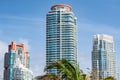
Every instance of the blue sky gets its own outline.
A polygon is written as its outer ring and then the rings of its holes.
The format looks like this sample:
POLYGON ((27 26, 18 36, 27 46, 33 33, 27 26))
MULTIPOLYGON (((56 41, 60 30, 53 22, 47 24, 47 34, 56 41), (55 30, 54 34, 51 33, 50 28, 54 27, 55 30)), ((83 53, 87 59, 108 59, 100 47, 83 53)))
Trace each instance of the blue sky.
MULTIPOLYGON (((51 6, 57 4, 67 4, 71 6, 72 6, 73 10, 72 10, 75 14, 77 18, 77 29, 78 35, 77 33, 78 43, 78 61, 80 65, 81 69, 91 68, 91 59, 92 41, 93 35, 100 34, 106 34, 111 35, 114 37, 115 45, 116 57, 118 61, 116 62, 120 63, 119 59, 120 55, 120 33, 119 35, 120 29, 120 5, 120 0, 0 0, 0 68, 4 69, 3 68, 3 56, 4 54, 7 50, 7 45, 11 43, 11 41, 15 41, 18 43, 25 43, 27 47, 27 49, 31 54, 31 68, 35 75, 39 75, 44 74, 43 70, 45 66, 45 42, 46 34, 45 36, 46 30, 46 14, 50 9, 51 6)), ((0 75, 2 75, 2 71, 1 73, 0 75)), ((120 67, 120 65, 117 66, 120 67)))

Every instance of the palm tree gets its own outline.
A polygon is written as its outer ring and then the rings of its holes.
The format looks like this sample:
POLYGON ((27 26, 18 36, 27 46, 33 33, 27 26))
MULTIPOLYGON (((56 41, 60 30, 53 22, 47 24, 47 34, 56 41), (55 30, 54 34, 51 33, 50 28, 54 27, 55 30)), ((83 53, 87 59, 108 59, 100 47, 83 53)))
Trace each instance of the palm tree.
POLYGON ((38 76, 37 75, 36 80, 61 80, 61 78, 60 77, 56 75, 51 73, 52 74, 46 74, 42 76, 38 76))
POLYGON ((60 59, 62 60, 54 61, 53 62, 53 63, 45 68, 45 72, 46 71, 49 69, 56 68, 58 71, 60 75, 63 80, 81 80, 81 76, 79 66, 77 64, 69 62, 69 61, 65 59, 60 59))
POLYGON ((87 80, 87 74, 82 74, 82 80, 87 80))
POLYGON ((111 77, 108 77, 102 80, 117 80, 115 78, 110 76, 111 77))

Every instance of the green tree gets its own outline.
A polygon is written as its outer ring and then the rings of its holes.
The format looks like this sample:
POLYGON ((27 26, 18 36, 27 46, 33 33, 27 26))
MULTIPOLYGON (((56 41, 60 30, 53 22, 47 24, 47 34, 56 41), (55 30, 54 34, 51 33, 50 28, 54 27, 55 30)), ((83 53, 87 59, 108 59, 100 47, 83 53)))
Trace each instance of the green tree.
POLYGON ((110 76, 111 77, 108 77, 102 80, 117 80, 115 78, 110 76))
POLYGON ((38 76, 37 75, 36 80, 61 80, 60 76, 53 74, 46 74, 42 76, 38 76))
POLYGON ((87 80, 87 74, 82 74, 82 80, 87 80))
POLYGON ((54 61, 53 62, 53 63, 45 68, 45 72, 46 71, 49 69, 56 68, 58 71, 60 75, 63 80, 81 80, 81 76, 79 66, 77 64, 69 62, 69 61, 65 59, 60 59, 62 60, 54 61))

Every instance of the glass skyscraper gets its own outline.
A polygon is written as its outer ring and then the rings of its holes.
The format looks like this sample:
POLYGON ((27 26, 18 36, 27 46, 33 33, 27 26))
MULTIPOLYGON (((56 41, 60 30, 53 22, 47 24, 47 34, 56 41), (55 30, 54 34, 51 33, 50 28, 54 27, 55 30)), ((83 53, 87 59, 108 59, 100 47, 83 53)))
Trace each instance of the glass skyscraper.
POLYGON ((93 44, 92 59, 92 76, 93 78, 91 79, 96 80, 104 80, 102 79, 110 76, 111 76, 115 78, 116 78, 116 61, 114 48, 114 44, 113 37, 108 35, 101 34, 101 35, 99 34, 97 35, 95 35, 93 40, 93 44))
MULTIPOLYGON (((50 11, 47 13, 46 18, 46 64, 47 66, 50 65, 53 60, 59 60, 63 58, 64 58, 70 61, 71 62, 72 62, 76 63, 77 61, 77 50, 76 33, 76 18, 74 14, 71 10, 72 10, 72 7, 68 5, 62 4, 59 4, 52 6, 50 11)), ((46 72, 50 73, 54 73, 57 74, 57 70, 55 69, 51 69, 46 72)))

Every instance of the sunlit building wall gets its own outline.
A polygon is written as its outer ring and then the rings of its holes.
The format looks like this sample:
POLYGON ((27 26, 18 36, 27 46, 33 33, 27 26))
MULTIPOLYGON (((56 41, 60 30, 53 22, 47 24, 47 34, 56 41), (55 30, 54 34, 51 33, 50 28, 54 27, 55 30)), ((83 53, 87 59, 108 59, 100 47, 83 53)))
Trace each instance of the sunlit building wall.
POLYGON ((26 68, 29 68, 30 62, 29 64, 30 61, 29 52, 26 52, 25 50, 25 46, 26 45, 22 44, 19 45, 15 43, 17 42, 12 42, 8 47, 8 51, 9 52, 5 53, 4 62, 4 80, 12 80, 13 78, 13 66, 15 62, 15 60, 17 56, 18 55, 19 55, 21 64, 26 68))
POLYGON ((19 58, 19 54, 18 56, 15 60, 15 62, 13 68, 13 76, 12 80, 33 80, 33 75, 32 71, 25 67, 23 66, 25 65, 21 64, 21 62, 19 58))
POLYGON ((99 35, 95 35, 93 38, 93 43, 92 58, 92 74, 94 78, 93 80, 99 79, 97 80, 104 80, 102 79, 110 76, 111 76, 115 78, 117 77, 116 70, 116 60, 115 55, 114 44, 113 37, 108 35, 102 34, 97 34, 99 35))
MULTIPOLYGON (((68 5, 62 4, 58 4, 53 6, 52 6, 50 11, 47 13, 46 18, 46 64, 47 66, 51 64, 53 60, 59 60, 63 58, 64 58, 70 61, 71 62, 72 62, 76 63, 77 61, 77 46, 76 35, 77 37, 76 32, 76 18, 73 12, 72 11, 72 7, 68 5)), ((46 72, 50 73, 54 73, 57 74, 57 70, 55 69, 51 69, 46 72)))

